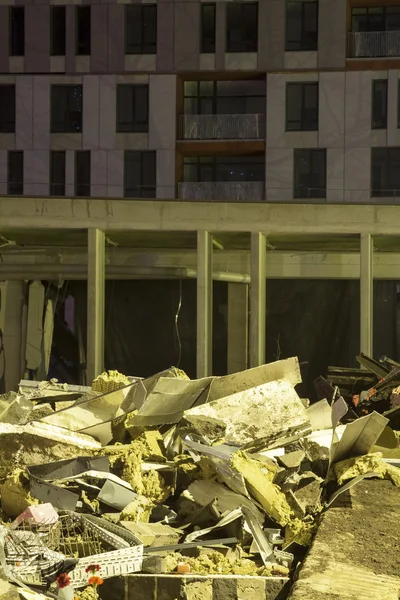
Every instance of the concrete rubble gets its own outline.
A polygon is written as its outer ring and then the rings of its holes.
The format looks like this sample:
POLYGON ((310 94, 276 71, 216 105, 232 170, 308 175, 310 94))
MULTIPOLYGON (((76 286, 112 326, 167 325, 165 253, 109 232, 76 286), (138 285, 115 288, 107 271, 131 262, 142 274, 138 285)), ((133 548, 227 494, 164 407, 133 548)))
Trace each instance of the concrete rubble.
MULTIPOLYGON (((63 598, 69 600, 95 598, 98 590, 102 600, 130 600, 134 597, 158 599, 158 588, 164 600, 200 598, 254 598, 254 590, 262 590, 260 599, 299 598, 299 590, 308 589, 305 597, 331 600, 341 595, 324 595, 330 575, 338 569, 344 576, 349 565, 337 566, 333 552, 315 553, 327 543, 318 539, 333 510, 357 489, 379 481, 400 501, 400 436, 395 427, 400 419, 400 365, 386 359, 379 364, 362 355, 363 379, 371 388, 348 394, 354 371, 331 369, 328 379, 319 378, 315 383, 318 402, 311 403, 299 397, 295 388, 301 381, 299 363, 295 357, 227 376, 191 380, 179 369, 171 368, 144 380, 111 371, 96 378, 91 387, 70 386, 56 382, 21 382, 19 390, 0 395, 0 598, 63 598), (138 596, 144 581, 147 591, 138 596)), ((371 588, 400 591, 400 572, 382 569, 371 588)), ((374 571, 360 563, 360 574, 374 571)))

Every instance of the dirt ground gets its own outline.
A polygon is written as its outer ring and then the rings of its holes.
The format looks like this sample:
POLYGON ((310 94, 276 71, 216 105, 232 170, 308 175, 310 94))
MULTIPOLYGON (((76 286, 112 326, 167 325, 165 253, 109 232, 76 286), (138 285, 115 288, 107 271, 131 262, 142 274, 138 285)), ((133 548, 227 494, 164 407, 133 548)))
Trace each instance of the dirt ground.
POLYGON ((305 598, 309 600, 374 600, 380 598, 397 599, 400 588, 400 490, 389 481, 373 480, 364 480, 352 488, 347 494, 343 494, 338 505, 329 509, 322 518, 318 532, 296 582, 289 597, 290 600, 305 598))

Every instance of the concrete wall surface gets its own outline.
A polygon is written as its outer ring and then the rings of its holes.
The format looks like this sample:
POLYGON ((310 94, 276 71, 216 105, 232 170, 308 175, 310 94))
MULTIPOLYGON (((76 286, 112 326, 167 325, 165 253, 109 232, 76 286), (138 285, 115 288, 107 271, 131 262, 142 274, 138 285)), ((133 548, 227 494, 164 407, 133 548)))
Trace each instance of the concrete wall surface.
POLYGON ((168 575, 149 575, 139 574, 105 581, 101 591, 102 600, 211 600, 278 600, 280 593, 287 582, 287 578, 272 578, 241 576, 220 575, 198 576, 194 575, 184 576, 172 574, 168 575))

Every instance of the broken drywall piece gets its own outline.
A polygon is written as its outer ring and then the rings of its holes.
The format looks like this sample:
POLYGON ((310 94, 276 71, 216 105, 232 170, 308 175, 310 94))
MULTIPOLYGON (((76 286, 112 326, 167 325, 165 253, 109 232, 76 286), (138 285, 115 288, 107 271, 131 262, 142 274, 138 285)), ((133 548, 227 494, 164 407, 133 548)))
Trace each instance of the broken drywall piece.
POLYGON ((21 396, 14 392, 10 392, 0 396, 0 422, 3 422, 18 425, 23 425, 27 423, 34 407, 33 403, 28 399, 23 396, 21 396))
POLYGON ((269 440, 270 438, 286 432, 290 429, 301 429, 305 434, 310 432, 311 428, 306 411, 299 397, 291 384, 285 380, 278 380, 261 385, 189 410, 184 414, 189 416, 196 415, 206 416, 226 424, 225 440, 227 444, 242 446, 269 440))
POLYGON ((331 419, 332 409, 326 398, 313 404, 307 408, 307 414, 310 421, 311 425, 313 431, 318 431, 332 428, 332 423, 331 419))

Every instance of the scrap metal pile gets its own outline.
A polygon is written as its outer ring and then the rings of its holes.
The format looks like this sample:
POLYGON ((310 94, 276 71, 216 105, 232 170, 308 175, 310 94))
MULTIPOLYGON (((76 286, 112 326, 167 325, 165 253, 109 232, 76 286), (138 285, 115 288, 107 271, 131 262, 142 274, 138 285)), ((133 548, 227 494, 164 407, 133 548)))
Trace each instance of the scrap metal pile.
POLYGON ((299 397, 294 387, 301 382, 298 359, 292 358, 227 376, 192 380, 175 367, 146 379, 127 377, 112 371, 97 378, 90 389, 53 383, 21 381, 19 391, 0 396, 0 491, 1 503, 0 544, 0 579, 11 584, 4 598, 32 598, 30 589, 36 591, 36 598, 88 598, 88 583, 137 572, 153 573, 236 574, 278 578, 289 581, 302 560, 316 530, 322 513, 339 495, 365 477, 386 478, 400 486, 400 470, 389 453, 399 444, 387 417, 372 409, 399 410, 400 365, 376 363, 373 378, 364 370, 361 375, 372 384, 368 392, 351 389, 352 375, 347 372, 343 395, 333 383, 339 372, 330 373, 331 382, 321 378, 314 383, 321 400, 312 405, 299 397), (386 407, 388 397, 394 408, 386 407))

